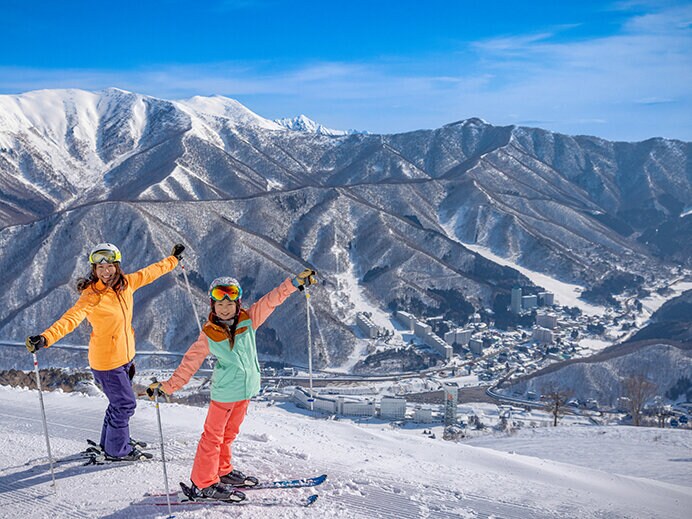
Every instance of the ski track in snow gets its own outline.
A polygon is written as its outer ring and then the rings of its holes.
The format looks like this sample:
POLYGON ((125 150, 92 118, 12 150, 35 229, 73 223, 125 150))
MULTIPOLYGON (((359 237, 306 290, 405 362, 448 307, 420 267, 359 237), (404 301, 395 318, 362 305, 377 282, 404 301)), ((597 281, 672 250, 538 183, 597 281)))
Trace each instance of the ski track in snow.
MULTIPOLYGON (((369 302, 363 288, 359 283, 352 262, 346 262, 348 268, 335 276, 338 289, 329 293, 332 308, 345 307, 346 320, 354 330, 358 330, 355 322, 357 312, 369 312, 372 320, 375 324, 396 334, 390 342, 390 348, 399 343, 402 346, 406 344, 394 325, 391 315, 369 302)), ((345 362, 331 371, 337 371, 348 372, 362 359, 366 356, 366 349, 371 339, 359 339, 353 351, 345 362)), ((356 332, 360 337, 360 331, 356 332)))
MULTIPOLYGON (((690 482, 674 484, 642 478, 632 478, 566 463, 430 439, 395 429, 381 422, 358 425, 351 422, 316 419, 288 404, 269 406, 264 402, 253 402, 234 448, 235 467, 268 480, 328 474, 327 483, 312 489, 251 491, 246 506, 176 506, 173 513, 180 518, 250 517, 425 518, 582 518, 631 517, 684 517, 692 502, 690 482), (312 508, 299 507, 299 500, 313 493, 321 496, 312 508)), ((0 518, 83 517, 167 517, 167 507, 147 505, 146 494, 164 492, 155 408, 153 403, 141 399, 130 425, 133 436, 148 442, 156 457, 153 461, 124 465, 81 466, 77 463, 56 463, 57 495, 52 493, 37 392, 0 387, 0 451, 3 461, 0 471, 0 518)), ((72 455, 85 447, 85 438, 98 439, 106 398, 56 392, 44 394, 53 456, 57 458, 72 455)), ((177 491, 177 481, 187 481, 206 410, 175 404, 160 404, 170 490, 177 491)), ((669 448, 688 445, 675 437, 669 448)), ((537 430, 536 451, 544 439, 537 430)), ((679 460, 689 460, 688 453, 680 452, 679 460)), ((551 435, 551 441, 559 441, 559 435, 551 435)), ((566 440, 563 449, 573 448, 566 440)), ((589 435, 589 427, 579 433, 589 435)))

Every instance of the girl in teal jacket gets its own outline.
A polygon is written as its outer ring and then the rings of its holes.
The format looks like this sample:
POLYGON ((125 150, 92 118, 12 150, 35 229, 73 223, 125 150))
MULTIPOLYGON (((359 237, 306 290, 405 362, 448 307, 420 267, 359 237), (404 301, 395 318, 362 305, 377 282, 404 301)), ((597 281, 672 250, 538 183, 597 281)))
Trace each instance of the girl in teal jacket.
POLYGON ((256 330, 267 319, 274 309, 284 302, 297 288, 316 283, 315 272, 307 269, 292 280, 288 278, 278 286, 247 309, 242 308, 242 288, 235 278, 225 277, 214 279, 209 289, 211 312, 198 338, 189 348, 179 366, 167 381, 150 385, 147 391, 151 399, 156 392, 169 395, 183 387, 198 370, 207 356, 211 354, 217 358, 211 380, 211 400, 202 435, 199 442, 191 474, 192 490, 200 497, 238 501, 244 499, 244 494, 224 486, 252 486, 258 483, 256 478, 246 476, 232 466, 231 445, 246 414, 250 398, 258 394, 260 387, 260 372, 256 344, 256 330))

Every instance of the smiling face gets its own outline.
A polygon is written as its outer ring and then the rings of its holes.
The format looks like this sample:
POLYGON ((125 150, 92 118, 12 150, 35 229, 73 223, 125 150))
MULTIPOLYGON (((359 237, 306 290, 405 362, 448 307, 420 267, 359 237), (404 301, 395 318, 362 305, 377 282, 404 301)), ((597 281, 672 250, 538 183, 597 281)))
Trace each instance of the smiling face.
POLYGON ((214 311, 218 317, 222 320, 229 320, 233 318, 236 314, 236 301, 231 301, 226 298, 221 301, 214 302, 214 311))
POLYGON ((95 273, 98 278, 103 284, 110 287, 115 280, 117 270, 116 265, 109 263, 103 263, 95 265, 95 273))

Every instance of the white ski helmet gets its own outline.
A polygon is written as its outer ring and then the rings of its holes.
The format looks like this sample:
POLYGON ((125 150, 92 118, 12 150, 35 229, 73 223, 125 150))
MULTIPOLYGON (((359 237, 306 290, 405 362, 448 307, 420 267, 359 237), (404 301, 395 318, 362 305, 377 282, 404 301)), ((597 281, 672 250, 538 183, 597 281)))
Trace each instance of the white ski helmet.
POLYGON ((121 262, 122 257, 119 249, 111 243, 100 243, 93 247, 89 255, 89 261, 91 264, 112 263, 121 262))
POLYGON ((209 288, 208 294, 212 303, 215 301, 220 301, 226 298, 232 301, 240 301, 242 297, 242 289, 238 280, 232 277, 225 276, 214 279, 210 285, 209 288))

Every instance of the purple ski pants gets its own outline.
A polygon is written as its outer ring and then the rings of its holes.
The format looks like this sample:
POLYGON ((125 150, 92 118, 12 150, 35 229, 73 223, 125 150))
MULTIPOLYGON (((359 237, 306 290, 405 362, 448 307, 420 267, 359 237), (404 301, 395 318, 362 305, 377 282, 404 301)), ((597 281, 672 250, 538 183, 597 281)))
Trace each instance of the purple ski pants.
POLYGON ((108 398, 109 404, 105 414, 100 441, 100 444, 108 456, 121 457, 131 453, 132 447, 129 443, 130 438, 129 429, 129 419, 134 414, 136 407, 136 401, 131 382, 135 372, 134 363, 130 362, 120 367, 105 371, 92 370, 96 382, 108 398))

